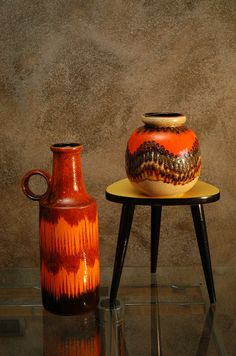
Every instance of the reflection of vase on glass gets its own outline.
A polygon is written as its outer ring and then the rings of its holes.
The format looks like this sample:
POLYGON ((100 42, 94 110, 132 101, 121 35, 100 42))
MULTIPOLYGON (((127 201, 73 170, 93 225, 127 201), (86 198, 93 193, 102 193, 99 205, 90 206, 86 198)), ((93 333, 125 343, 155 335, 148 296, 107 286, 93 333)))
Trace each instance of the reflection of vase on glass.
POLYGON ((100 339, 99 330, 94 313, 88 313, 81 315, 60 317, 60 316, 51 314, 44 310, 43 317, 43 356, 74 356, 78 355, 85 356, 100 356, 100 339))
POLYGON ((72 143, 70 144, 56 144, 50 147, 53 152, 53 169, 52 178, 47 172, 40 170, 34 170, 29 172, 23 177, 22 184, 23 191, 30 199, 39 201, 40 209, 40 245, 41 267, 41 281, 43 305, 48 310, 57 314, 63 314, 67 315, 79 313, 97 306, 99 299, 99 280, 100 280, 98 234, 98 222, 96 201, 87 194, 83 181, 80 158, 82 146, 78 144, 72 143), (40 196, 33 193, 29 187, 29 179, 34 174, 43 176, 46 180, 48 185, 47 192, 40 196))

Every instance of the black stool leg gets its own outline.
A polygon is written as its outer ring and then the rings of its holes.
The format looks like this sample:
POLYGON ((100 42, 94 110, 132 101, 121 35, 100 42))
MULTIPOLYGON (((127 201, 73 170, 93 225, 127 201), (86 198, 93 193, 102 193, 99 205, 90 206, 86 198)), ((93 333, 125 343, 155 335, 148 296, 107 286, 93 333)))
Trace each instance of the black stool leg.
POLYGON ((192 215, 199 249, 203 268, 206 282, 210 301, 213 305, 216 301, 216 297, 214 285, 210 255, 207 233, 205 218, 204 214, 203 205, 199 204, 200 205, 192 205, 191 208, 192 215))
POLYGON ((123 204, 120 221, 119 231, 114 265, 113 272, 112 282, 110 294, 110 306, 115 306, 116 299, 120 281, 121 276, 128 243, 133 217, 135 205, 131 204, 123 204))
POLYGON ((156 273, 157 265, 158 250, 159 242, 160 230, 161 218, 162 206, 151 206, 151 273, 156 273))

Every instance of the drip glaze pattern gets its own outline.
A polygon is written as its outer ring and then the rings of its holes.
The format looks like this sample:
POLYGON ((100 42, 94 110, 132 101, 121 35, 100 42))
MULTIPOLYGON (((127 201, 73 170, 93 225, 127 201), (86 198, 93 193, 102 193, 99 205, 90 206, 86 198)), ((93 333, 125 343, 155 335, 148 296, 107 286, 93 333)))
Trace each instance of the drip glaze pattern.
POLYGON ((70 298, 76 298, 83 293, 94 291, 99 285, 99 272, 98 237, 98 227, 97 218, 94 222, 90 222, 86 216, 85 219, 78 221, 78 224, 70 226, 62 216, 56 224, 51 223, 41 219, 40 229, 41 269, 41 278, 42 288, 53 296, 57 300, 66 294, 70 298))

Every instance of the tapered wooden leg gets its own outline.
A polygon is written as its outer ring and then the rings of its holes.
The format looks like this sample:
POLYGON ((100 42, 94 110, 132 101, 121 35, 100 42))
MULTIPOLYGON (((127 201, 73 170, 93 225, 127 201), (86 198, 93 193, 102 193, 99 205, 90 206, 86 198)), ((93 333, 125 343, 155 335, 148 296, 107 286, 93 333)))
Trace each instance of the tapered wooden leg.
POLYGON ((207 287, 210 300, 210 302, 214 304, 216 301, 216 297, 213 277, 212 270, 210 254, 208 242, 207 232, 205 218, 204 214, 203 205, 199 204, 200 205, 191 205, 191 209, 194 225, 200 253, 203 268, 207 287))
POLYGON ((152 206, 151 209, 151 273, 156 273, 157 265, 158 250, 159 242, 160 231, 161 217, 162 206, 152 206))
POLYGON ((116 249, 116 253, 113 271, 113 275, 110 296, 110 306, 115 306, 116 299, 120 281, 121 276, 128 243, 133 217, 135 205, 131 204, 124 204, 122 208, 119 230, 117 245, 116 249))

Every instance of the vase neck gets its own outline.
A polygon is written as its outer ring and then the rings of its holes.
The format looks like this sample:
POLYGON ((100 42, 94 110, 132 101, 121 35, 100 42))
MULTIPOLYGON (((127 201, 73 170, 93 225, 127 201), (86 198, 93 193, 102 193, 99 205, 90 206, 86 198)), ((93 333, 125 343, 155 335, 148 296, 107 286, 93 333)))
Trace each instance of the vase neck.
POLYGON ((145 124, 145 125, 157 127, 178 127, 183 125, 186 121, 186 117, 183 115, 179 113, 147 113, 143 115, 142 120, 145 124))
POLYGON ((51 188, 50 200, 59 202, 66 201, 81 201, 85 196, 88 197, 84 184, 82 174, 81 160, 80 156, 82 147, 81 145, 71 144, 67 145, 63 144, 52 145, 51 149, 53 152, 53 166, 51 188))

